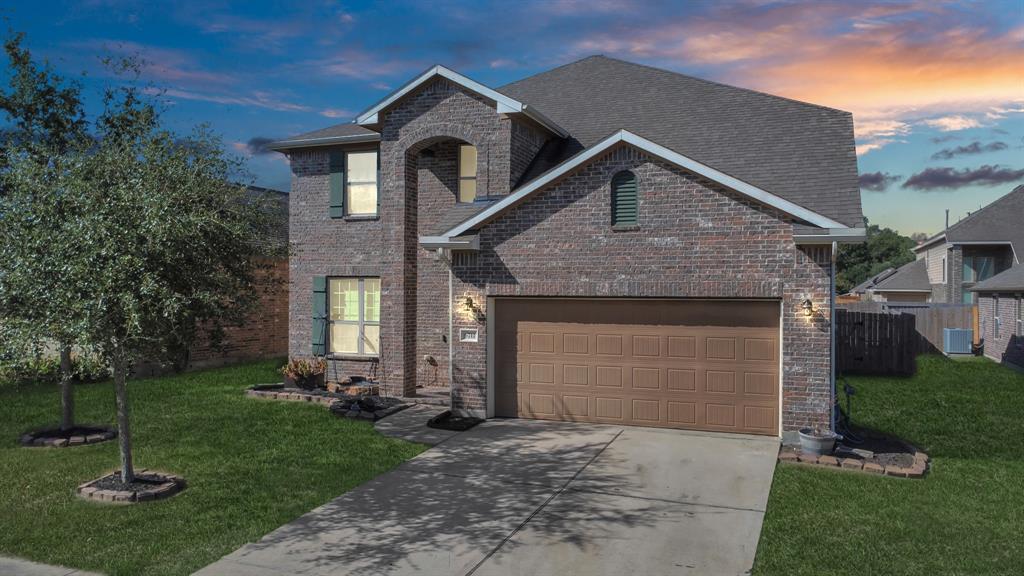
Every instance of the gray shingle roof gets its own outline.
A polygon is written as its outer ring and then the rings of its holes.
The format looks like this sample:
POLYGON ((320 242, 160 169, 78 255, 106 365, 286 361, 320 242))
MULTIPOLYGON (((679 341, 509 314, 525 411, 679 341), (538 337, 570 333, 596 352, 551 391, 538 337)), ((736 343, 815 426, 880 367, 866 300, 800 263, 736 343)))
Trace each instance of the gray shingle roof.
POLYGON ((270 143, 268 147, 274 150, 283 150, 315 145, 321 145, 338 142, 379 141, 379 133, 350 122, 336 125, 322 129, 313 131, 270 143))
POLYGON ((850 293, 857 294, 862 294, 871 289, 879 282, 895 273, 897 271, 892 268, 887 268, 879 273, 870 277, 850 290, 850 293))
POLYGON ((928 276, 926 264, 924 259, 918 259, 900 267, 892 274, 876 283, 871 289, 877 292, 904 290, 923 291, 930 291, 931 287, 928 276))
POLYGON ((432 232, 427 235, 440 235, 478 214, 498 201, 489 199, 483 200, 479 199, 471 203, 458 203, 451 207, 432 228, 432 232))
POLYGON ((1024 291, 1024 265, 1017 265, 974 285, 971 290, 979 292, 1022 291, 1024 291))
MULTIPOLYGON (((951 243, 966 242, 1011 242, 1018 260, 1024 257, 1024 185, 1016 187, 1009 193, 952 225, 945 231, 946 241, 951 243)), ((931 243, 936 238, 940 237, 943 233, 939 234, 922 244, 919 249, 931 243)))
POLYGON ((623 128, 813 211, 853 227, 863 226, 852 118, 849 113, 600 56, 593 56, 501 87, 497 90, 536 108, 570 133, 574 143, 555 153, 562 153, 561 159, 542 159, 545 165, 563 159, 623 128))

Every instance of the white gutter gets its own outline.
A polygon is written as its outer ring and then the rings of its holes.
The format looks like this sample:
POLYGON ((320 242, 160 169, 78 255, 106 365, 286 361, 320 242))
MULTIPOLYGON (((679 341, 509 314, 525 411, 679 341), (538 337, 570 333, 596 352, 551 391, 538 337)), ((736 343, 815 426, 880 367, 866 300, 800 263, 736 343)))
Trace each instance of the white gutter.
POLYGON ((851 243, 857 243, 866 241, 867 237, 865 228, 825 228, 813 234, 794 234, 794 241, 798 244, 820 244, 836 242, 851 243))
POLYGON ((448 249, 468 250, 475 251, 479 250, 479 238, 476 234, 472 236, 457 237, 437 236, 421 236, 419 239, 419 244, 426 249, 437 249, 441 248, 448 249))
POLYGON ((799 219, 820 227, 830 229, 851 229, 845 225, 715 169, 625 130, 620 130, 537 178, 478 214, 444 233, 444 237, 455 237, 491 220, 504 211, 526 200, 532 194, 544 188, 561 177, 619 143, 626 143, 692 172, 696 173, 763 203, 779 209, 799 219))
POLYGON ((335 144, 341 144, 379 142, 381 138, 380 134, 354 134, 356 135, 333 136, 314 138, 285 140, 274 142, 268 145, 267 149, 278 151, 284 151, 289 149, 320 146, 335 144))

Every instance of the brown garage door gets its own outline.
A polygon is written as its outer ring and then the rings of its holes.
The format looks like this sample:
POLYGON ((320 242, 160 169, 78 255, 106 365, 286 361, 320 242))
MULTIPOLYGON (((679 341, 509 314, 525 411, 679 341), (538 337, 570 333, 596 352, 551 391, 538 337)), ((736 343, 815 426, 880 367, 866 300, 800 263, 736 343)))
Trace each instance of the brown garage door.
POLYGON ((779 308, 777 302, 666 300, 642 300, 524 299, 497 299, 495 307, 495 415, 500 416, 776 435, 778 431, 779 407, 779 308))

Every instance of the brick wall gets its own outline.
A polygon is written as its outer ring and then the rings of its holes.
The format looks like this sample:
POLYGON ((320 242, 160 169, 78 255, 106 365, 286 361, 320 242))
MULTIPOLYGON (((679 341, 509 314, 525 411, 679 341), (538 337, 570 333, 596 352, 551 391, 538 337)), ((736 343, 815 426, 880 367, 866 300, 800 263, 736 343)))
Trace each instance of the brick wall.
POLYGON ((474 327, 480 330, 480 343, 457 343, 455 364, 456 400, 460 408, 481 411, 486 408, 486 322, 461 305, 467 296, 473 299, 486 317, 487 296, 570 296, 780 298, 786 311, 783 324, 784 393, 783 404, 784 429, 828 422, 830 389, 829 342, 829 248, 798 249, 793 242, 791 222, 782 214, 628 147, 618 147, 487 226, 480 234, 481 251, 473 265, 456 267, 457 327, 474 327), (631 169, 638 178, 640 194, 640 228, 633 231, 611 231, 609 182, 614 172, 631 169), (798 314, 800 303, 808 297, 814 302, 819 315, 811 321, 798 314))
POLYGON ((331 361, 332 375, 374 375, 409 394, 416 385, 446 384, 448 349, 442 338, 448 331, 447 269, 434 255, 418 246, 418 234, 430 231, 456 200, 457 143, 464 142, 478 147, 478 195, 507 196, 512 181, 518 178, 544 140, 537 127, 497 114, 493 103, 440 78, 428 83, 381 114, 381 154, 380 210, 379 219, 355 221, 329 218, 328 150, 324 149, 294 151, 291 156, 293 170, 291 224, 292 238, 289 355, 309 356, 311 347, 312 276, 378 276, 382 283, 381 324, 381 362, 331 361), (424 359, 429 355, 439 364, 435 368, 424 359), (430 148, 433 158, 421 154, 430 148))
POLYGON ((1021 303, 1020 294, 997 294, 983 293, 978 295, 979 320, 981 335, 984 340, 984 355, 998 362, 1007 362, 1024 368, 1024 331, 1018 327, 1017 320, 1021 303), (1000 325, 997 333, 994 319, 997 305, 1000 325))
MULTIPOLYGON (((288 353, 290 357, 306 357, 311 354, 312 277, 317 276, 381 276, 383 248, 381 220, 332 219, 329 215, 329 179, 328 148, 295 150, 291 155, 292 181, 289 212, 290 226, 288 353)), ((367 362, 332 362, 331 369, 345 375, 368 375, 373 367, 367 362)))
POLYGON ((204 333, 189 350, 189 369, 220 365, 252 359, 287 356, 288 349, 288 262, 282 259, 258 275, 259 301, 257 307, 244 321, 241 326, 227 327, 219 347, 214 347, 204 333))

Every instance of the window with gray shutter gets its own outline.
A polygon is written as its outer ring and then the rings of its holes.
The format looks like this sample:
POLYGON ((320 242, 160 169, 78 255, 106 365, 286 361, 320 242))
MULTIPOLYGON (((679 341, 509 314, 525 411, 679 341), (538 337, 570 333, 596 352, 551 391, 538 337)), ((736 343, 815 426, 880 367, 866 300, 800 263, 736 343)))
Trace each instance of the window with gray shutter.
POLYGON ((613 227, 633 227, 638 226, 638 193, 636 176, 631 171, 621 171, 614 175, 611 182, 611 211, 613 227))

